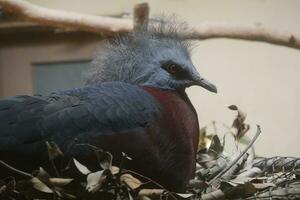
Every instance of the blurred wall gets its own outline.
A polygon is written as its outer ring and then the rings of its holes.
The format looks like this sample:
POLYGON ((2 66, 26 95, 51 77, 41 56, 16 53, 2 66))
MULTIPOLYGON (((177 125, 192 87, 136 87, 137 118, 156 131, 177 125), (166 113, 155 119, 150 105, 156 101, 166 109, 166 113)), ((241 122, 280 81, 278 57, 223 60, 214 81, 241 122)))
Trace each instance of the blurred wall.
MULTIPOLYGON (((260 124, 263 131, 256 144, 258 154, 270 156, 275 155, 283 155, 300 156, 300 122, 300 78, 300 51, 262 43, 222 39, 217 39, 199 42, 198 48, 194 51, 193 60, 202 75, 213 82, 218 86, 219 94, 215 95, 196 87, 187 90, 198 112, 201 126, 215 120, 230 124, 234 114, 225 107, 231 104, 236 104, 248 113, 248 121, 251 125, 260 124)), ((296 0, 228 0, 224 1, 212 0, 150 0, 151 16, 163 13, 175 13, 190 23, 199 23, 203 21, 214 22, 223 22, 231 24, 238 24, 249 25, 261 23, 278 29, 291 31, 300 34, 299 22, 300 18, 300 1, 296 0)), ((118 14, 125 11, 131 11, 133 5, 140 1, 76 0, 30 0, 30 1, 47 7, 94 14, 118 14)), ((253 127, 249 136, 253 135, 255 131, 253 127)))

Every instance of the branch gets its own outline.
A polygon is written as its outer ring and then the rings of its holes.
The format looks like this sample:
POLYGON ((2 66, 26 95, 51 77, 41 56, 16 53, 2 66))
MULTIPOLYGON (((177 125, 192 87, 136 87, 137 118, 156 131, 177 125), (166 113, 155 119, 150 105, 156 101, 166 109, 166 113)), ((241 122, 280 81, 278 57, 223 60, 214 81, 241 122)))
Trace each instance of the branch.
POLYGON ((28 21, 35 22, 37 23, 54 27, 60 27, 64 28, 68 27, 90 32, 102 33, 102 32, 110 34, 131 31, 133 28, 133 22, 129 19, 124 19, 109 17, 89 15, 87 14, 81 14, 73 12, 61 11, 58 10, 45 8, 22 0, 0 0, 0 4, 6 11, 17 15, 23 18, 28 21))
POLYGON ((296 35, 291 33, 281 31, 271 30, 273 29, 261 25, 253 26, 237 26, 221 24, 201 24, 203 25, 194 26, 193 31, 187 37, 191 39, 196 39, 200 40, 216 38, 221 38, 238 39, 252 41, 257 41, 264 42, 277 45, 289 47, 297 49, 300 49, 300 35, 296 35))
MULTIPOLYGON (((143 16, 148 16, 149 9, 147 7, 140 9, 135 9, 136 13, 133 15, 137 16, 135 21, 128 19, 115 18, 111 17, 97 16, 72 12, 62 11, 46 8, 32 4, 23 0, 0 0, 0 5, 7 11, 22 17, 26 20, 29 21, 54 27, 72 28, 84 31, 109 34, 128 32, 132 31, 134 27, 134 23, 139 23, 136 19, 143 19, 143 16), (141 13, 138 13, 138 10, 145 10, 141 13)), ((255 26, 249 27, 224 25, 202 24, 193 27, 193 32, 183 35, 184 38, 189 39, 195 39, 200 40, 218 38, 225 38, 264 42, 277 45, 300 49, 300 35, 273 30, 269 28, 261 26, 255 26)))
POLYGON ((6 168, 11 171, 22 176, 29 178, 33 178, 34 177, 30 174, 17 169, 11 166, 4 162, 5 161, 0 160, 0 166, 4 166, 2 167, 6 168))

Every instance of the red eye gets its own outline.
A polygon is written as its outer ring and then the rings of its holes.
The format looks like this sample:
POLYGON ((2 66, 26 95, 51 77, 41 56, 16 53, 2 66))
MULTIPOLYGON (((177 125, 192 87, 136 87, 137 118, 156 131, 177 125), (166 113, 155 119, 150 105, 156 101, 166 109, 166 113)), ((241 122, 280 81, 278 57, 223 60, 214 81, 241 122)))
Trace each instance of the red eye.
POLYGON ((177 69, 176 65, 172 64, 173 65, 169 65, 168 68, 168 72, 171 74, 176 74, 177 73, 177 69))

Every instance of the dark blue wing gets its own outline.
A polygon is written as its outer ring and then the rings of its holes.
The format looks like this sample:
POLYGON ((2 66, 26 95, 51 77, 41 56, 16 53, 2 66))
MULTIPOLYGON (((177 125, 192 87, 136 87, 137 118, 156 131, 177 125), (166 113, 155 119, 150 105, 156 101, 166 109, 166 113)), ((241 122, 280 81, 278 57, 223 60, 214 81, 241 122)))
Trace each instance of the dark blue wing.
POLYGON ((21 151, 25 154, 37 153, 41 147, 45 145, 45 141, 54 141, 62 146, 65 146, 76 138, 82 143, 87 143, 98 135, 106 135, 127 133, 133 130, 145 127, 159 115, 160 109, 154 98, 140 87, 120 82, 108 82, 76 89, 55 93, 48 97, 28 96, 16 96, 11 98, 0 100, 0 157, 2 152, 14 152, 21 151))

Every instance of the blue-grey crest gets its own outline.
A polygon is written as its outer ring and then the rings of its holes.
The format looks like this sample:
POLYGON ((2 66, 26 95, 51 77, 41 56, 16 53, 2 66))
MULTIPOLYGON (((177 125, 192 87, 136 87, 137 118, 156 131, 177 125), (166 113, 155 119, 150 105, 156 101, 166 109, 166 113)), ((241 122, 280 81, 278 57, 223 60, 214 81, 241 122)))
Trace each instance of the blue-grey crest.
POLYGON ((175 20, 167 20, 163 18, 159 20, 150 21, 150 23, 131 33, 121 35, 111 40, 105 42, 103 47, 94 61, 90 76, 87 83, 90 84, 101 82, 119 81, 138 85, 158 87, 158 88, 175 90, 182 89, 194 85, 202 86, 208 90, 216 93, 217 89, 213 84, 201 77, 191 60, 191 49, 194 47, 193 42, 182 37, 182 33, 190 28, 185 23, 175 20))

